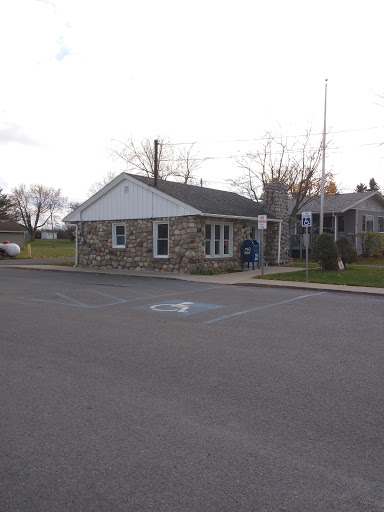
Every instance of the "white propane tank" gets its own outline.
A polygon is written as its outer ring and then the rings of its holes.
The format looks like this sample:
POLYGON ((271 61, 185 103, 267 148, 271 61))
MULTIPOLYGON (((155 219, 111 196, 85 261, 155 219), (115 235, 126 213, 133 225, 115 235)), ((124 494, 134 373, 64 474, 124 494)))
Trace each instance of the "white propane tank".
POLYGON ((20 248, 17 244, 6 242, 8 241, 4 241, 4 242, 0 244, 0 250, 4 251, 8 256, 12 257, 16 257, 20 252, 20 248))

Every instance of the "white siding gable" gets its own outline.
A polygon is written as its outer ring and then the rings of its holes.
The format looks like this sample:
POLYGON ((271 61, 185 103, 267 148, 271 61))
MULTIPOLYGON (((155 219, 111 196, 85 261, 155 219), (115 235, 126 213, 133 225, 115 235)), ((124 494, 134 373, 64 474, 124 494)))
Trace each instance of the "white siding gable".
POLYGON ((358 206, 359 210, 365 210, 369 211, 382 212, 384 211, 384 207, 382 203, 374 197, 370 198, 366 200, 361 202, 358 206))
POLYGON ((121 174, 113 182, 87 201, 76 210, 64 218, 65 222, 78 221, 119 220, 124 219, 137 219, 192 215, 202 213, 197 210, 157 190, 129 177, 123 178, 121 174))

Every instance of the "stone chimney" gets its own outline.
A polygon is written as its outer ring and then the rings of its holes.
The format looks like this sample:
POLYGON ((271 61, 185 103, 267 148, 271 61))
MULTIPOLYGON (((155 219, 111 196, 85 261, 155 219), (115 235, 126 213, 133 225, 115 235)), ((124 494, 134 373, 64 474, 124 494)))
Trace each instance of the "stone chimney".
POLYGON ((268 227, 265 233, 265 262, 271 265, 286 265, 288 262, 289 240, 288 196, 285 185, 275 178, 271 182, 266 184, 264 188, 264 210, 269 214, 282 221, 281 225, 280 248, 280 262, 278 257, 279 233, 279 223, 275 222, 268 222, 268 227))

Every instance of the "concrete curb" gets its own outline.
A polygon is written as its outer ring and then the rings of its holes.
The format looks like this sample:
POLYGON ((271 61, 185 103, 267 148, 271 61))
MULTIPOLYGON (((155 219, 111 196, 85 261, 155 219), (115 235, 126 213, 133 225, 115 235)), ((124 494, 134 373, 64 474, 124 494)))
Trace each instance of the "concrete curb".
MULTIPOLYGON (((242 272, 242 273, 225 274, 209 276, 145 271, 129 271, 109 269, 90 269, 79 267, 72 267, 49 265, 1 265, 0 269, 3 268, 25 270, 31 270, 57 272, 66 272, 105 275, 117 275, 127 277, 139 277, 163 279, 215 284, 220 285, 264 287, 275 287, 317 291, 322 290, 331 292, 354 293, 369 295, 384 296, 384 288, 365 287, 311 283, 282 281, 262 279, 253 279, 254 276, 260 275, 260 270, 242 272)), ((267 272, 271 274, 283 271, 288 272, 303 269, 288 267, 270 267, 267 272)))

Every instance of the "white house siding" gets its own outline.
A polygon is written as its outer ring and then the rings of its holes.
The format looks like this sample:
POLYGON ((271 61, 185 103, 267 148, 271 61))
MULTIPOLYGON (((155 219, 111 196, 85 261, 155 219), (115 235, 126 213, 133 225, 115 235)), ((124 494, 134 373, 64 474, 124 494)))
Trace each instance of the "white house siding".
POLYGON ((373 198, 369 198, 358 205, 358 209, 361 210, 366 210, 372 212, 383 212, 383 204, 373 198))
POLYGON ((71 221, 94 221, 107 220, 130 219, 146 219, 158 217, 169 217, 191 215, 196 213, 196 210, 183 204, 176 200, 169 199, 164 195, 147 187, 128 180, 124 180, 106 193, 97 201, 85 208, 81 214, 81 220, 79 214, 72 218, 71 221))

